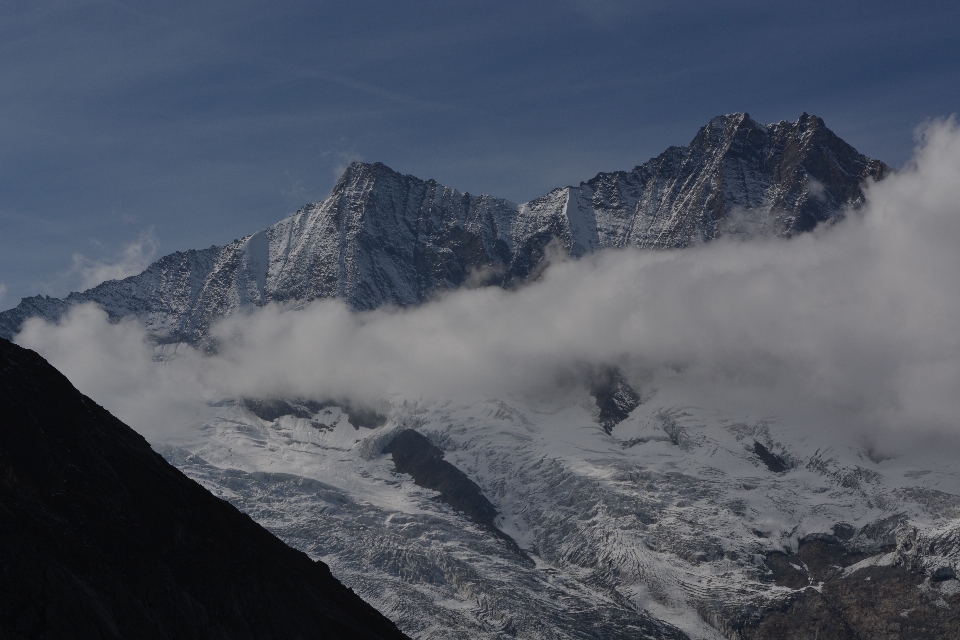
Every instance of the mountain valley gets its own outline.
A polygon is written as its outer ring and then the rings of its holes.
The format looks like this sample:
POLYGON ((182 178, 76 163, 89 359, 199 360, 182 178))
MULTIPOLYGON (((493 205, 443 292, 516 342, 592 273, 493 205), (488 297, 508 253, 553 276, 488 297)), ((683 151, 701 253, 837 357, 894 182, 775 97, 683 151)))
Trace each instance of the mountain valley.
MULTIPOLYGON (((832 425, 802 382, 776 379, 788 364, 807 364, 799 339, 746 372, 734 366, 756 328, 791 326, 775 312, 734 332, 729 346, 707 335, 688 349, 716 348, 723 385, 711 396, 697 382, 702 370, 677 355, 663 335, 663 365, 656 370, 614 352, 590 356, 586 333, 607 331, 616 343, 617 325, 588 326, 572 309, 562 348, 572 353, 560 366, 536 347, 501 367, 509 374, 542 370, 543 383, 460 388, 440 394, 416 392, 417 359, 400 372, 412 381, 403 391, 324 393, 305 384, 280 394, 203 389, 203 407, 186 426, 150 443, 171 464, 296 549, 329 566, 332 574, 414 639, 811 638, 948 638, 960 627, 960 472, 949 449, 919 448, 889 455, 856 431, 832 425), (782 390, 809 413, 771 414, 765 401, 782 390), (763 391, 747 402, 730 393, 743 378, 763 391)), ((35 296, 0 314, 0 336, 21 341, 36 327, 68 327, 89 304, 101 306, 114 327, 134 321, 143 331, 152 364, 173 372, 178 363, 222 356, 235 369, 229 333, 250 318, 308 318, 277 331, 284 341, 344 308, 371 337, 392 317, 405 320, 399 338, 417 346, 409 325, 426 324, 438 344, 415 355, 425 360, 460 351, 434 315, 412 315, 466 291, 487 292, 480 310, 541 285, 555 264, 581 265, 608 255, 653 256, 649 264, 671 274, 688 268, 669 258, 726 246, 729 255, 757 240, 770 255, 809 250, 809 263, 827 260, 814 243, 868 205, 871 186, 898 174, 837 138, 815 115, 763 126, 744 113, 715 117, 684 147, 674 147, 632 170, 605 173, 522 204, 464 193, 374 164, 352 163, 326 199, 228 245, 166 255, 138 275, 58 298, 35 296)), ((362 364, 359 380, 395 372, 385 351, 382 362, 335 362, 345 377, 362 364)), ((661 296, 664 317, 700 336, 686 309, 661 296)), ((845 390, 844 376, 812 367, 812 376, 845 390)), ((466 348, 463 361, 452 358, 448 371, 482 365, 466 348)), ((613 290, 614 309, 647 299, 613 290)), ((762 278, 751 281, 762 300, 774 286, 762 278)), ((693 285, 708 311, 713 292, 693 285)), ((498 355, 492 338, 483 335, 480 348, 498 355)), ((867 335, 873 327, 856 315, 853 325, 867 335)), ((841 409, 852 414, 861 398, 845 399, 841 409)))

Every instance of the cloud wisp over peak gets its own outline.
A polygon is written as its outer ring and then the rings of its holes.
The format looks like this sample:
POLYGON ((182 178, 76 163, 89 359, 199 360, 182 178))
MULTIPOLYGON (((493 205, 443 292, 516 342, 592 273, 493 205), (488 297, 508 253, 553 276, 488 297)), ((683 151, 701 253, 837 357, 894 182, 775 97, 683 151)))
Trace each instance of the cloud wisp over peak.
POLYGON ((108 280, 119 280, 142 272, 155 258, 160 242, 153 229, 153 227, 141 233, 136 241, 125 244, 121 252, 111 260, 97 260, 91 259, 79 253, 73 255, 73 262, 70 272, 70 276, 79 276, 80 280, 79 290, 86 290, 108 280))

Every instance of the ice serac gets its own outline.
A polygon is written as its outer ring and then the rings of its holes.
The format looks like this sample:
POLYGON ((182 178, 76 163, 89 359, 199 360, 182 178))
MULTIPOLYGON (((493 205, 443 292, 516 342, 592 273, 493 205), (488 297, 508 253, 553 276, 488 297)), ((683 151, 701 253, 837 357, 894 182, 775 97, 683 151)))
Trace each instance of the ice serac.
POLYGON ((212 323, 245 307, 257 307, 271 302, 294 308, 325 298, 340 298, 359 311, 387 305, 412 306, 467 283, 513 286, 537 274, 551 248, 577 257, 606 248, 670 249, 703 243, 727 234, 792 236, 834 219, 863 202, 863 182, 881 178, 891 170, 881 162, 865 157, 826 128, 821 118, 804 114, 797 121, 761 125, 744 113, 717 117, 701 129, 688 147, 673 147, 629 172, 602 173, 578 186, 558 188, 537 199, 517 205, 500 198, 473 195, 399 173, 381 164, 351 163, 326 200, 308 205, 271 227, 221 247, 169 254, 140 274, 58 299, 38 296, 24 299, 18 307, 0 314, 0 336, 10 339, 30 316, 57 320, 74 304, 91 301, 102 305, 113 318, 137 316, 158 342, 198 342, 206 338, 212 323))

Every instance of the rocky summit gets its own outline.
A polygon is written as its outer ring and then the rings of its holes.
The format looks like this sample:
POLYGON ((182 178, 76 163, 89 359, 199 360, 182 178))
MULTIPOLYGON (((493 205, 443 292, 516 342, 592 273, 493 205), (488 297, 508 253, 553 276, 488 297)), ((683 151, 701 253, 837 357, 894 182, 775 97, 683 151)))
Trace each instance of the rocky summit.
POLYGON ((340 297, 360 311, 387 304, 407 306, 423 302, 440 291, 474 283, 514 286, 535 274, 551 244, 576 257, 607 247, 635 246, 646 249, 669 249, 707 242, 725 235, 795 235, 835 219, 863 203, 863 182, 884 177, 891 170, 884 163, 865 157, 830 131, 820 118, 804 114, 797 121, 763 125, 742 113, 713 118, 686 147, 674 147, 632 170, 600 174, 578 186, 560 187, 541 197, 519 205, 493 196, 477 196, 396 172, 382 164, 351 163, 326 200, 306 206, 273 226, 220 247, 172 253, 151 264, 143 273, 58 299, 42 296, 23 299, 16 308, 0 314, 0 336, 10 339, 29 316, 57 320, 71 305, 89 301, 98 303, 114 318, 137 316, 159 343, 198 342, 208 335, 211 324, 240 308, 275 303, 294 308, 320 298, 340 297))

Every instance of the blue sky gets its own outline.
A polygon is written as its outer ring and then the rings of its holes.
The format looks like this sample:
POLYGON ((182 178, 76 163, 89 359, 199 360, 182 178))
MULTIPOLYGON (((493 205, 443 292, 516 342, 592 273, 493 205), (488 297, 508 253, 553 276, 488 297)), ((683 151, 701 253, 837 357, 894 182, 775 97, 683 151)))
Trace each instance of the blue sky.
POLYGON ((686 144, 713 115, 745 110, 760 121, 794 120, 803 111, 820 115, 833 130, 864 153, 898 166, 911 156, 914 128, 927 118, 950 115, 960 108, 960 6, 955 2, 623 2, 619 0, 536 2, 246 2, 0 1, 0 308, 14 307, 23 295, 62 295, 100 277, 135 268, 151 255, 224 243, 269 225, 305 203, 326 197, 340 170, 352 160, 381 161, 396 169, 474 193, 490 193, 521 202, 605 170, 629 169, 675 144, 686 144))

